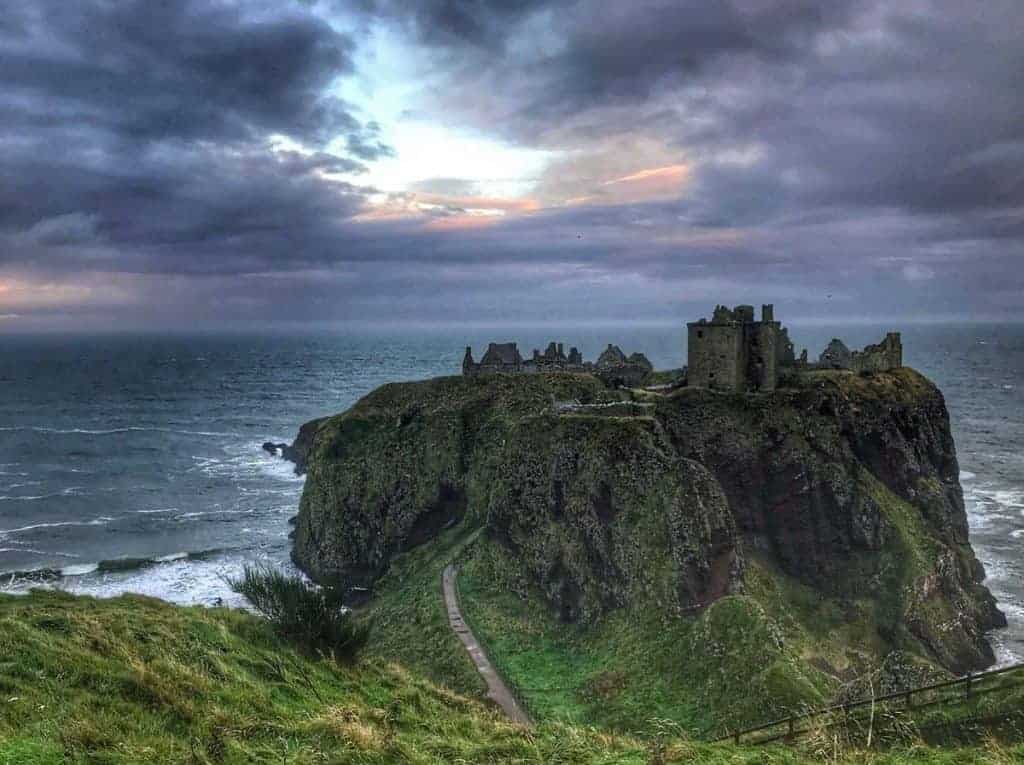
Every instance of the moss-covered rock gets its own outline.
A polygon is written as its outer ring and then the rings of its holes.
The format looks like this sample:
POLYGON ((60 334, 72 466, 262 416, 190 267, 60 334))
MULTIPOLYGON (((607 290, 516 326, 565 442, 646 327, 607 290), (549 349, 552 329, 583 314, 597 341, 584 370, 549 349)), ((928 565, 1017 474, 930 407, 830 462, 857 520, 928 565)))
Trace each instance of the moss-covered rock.
POLYGON ((683 387, 665 395, 608 390, 596 377, 568 374, 459 377, 383 386, 346 412, 319 423, 308 457, 308 478, 297 523, 293 558, 316 579, 372 587, 395 556, 426 542, 457 522, 482 531, 479 544, 500 546, 522 580, 561 620, 589 625, 613 609, 654 608, 683 617, 744 588, 744 558, 756 554, 763 564, 867 620, 879 647, 915 650, 955 672, 987 666, 994 658, 983 633, 1001 620, 970 546, 954 448, 942 394, 910 368, 868 377, 839 372, 805 374, 775 393, 739 396, 683 387))

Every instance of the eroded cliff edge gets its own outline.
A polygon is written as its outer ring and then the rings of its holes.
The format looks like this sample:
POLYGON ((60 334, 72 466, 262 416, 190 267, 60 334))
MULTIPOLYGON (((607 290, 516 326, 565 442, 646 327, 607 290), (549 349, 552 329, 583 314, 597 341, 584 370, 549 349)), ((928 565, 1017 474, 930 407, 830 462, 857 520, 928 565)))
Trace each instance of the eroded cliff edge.
POLYGON ((614 608, 655 608, 685 617, 728 595, 743 592, 749 567, 798 582, 870 623, 879 652, 897 647, 919 653, 955 672, 985 667, 994 660, 983 631, 1003 623, 971 547, 947 409, 940 391, 921 375, 907 368, 866 377, 844 372, 809 372, 771 394, 731 395, 685 388, 666 395, 612 391, 588 375, 562 374, 442 378, 380 387, 346 412, 318 423, 308 456, 308 475, 295 531, 294 561, 317 580, 371 588, 394 556, 426 542, 454 523, 478 528, 511 571, 510 586, 537 592, 560 619, 586 625, 614 608))

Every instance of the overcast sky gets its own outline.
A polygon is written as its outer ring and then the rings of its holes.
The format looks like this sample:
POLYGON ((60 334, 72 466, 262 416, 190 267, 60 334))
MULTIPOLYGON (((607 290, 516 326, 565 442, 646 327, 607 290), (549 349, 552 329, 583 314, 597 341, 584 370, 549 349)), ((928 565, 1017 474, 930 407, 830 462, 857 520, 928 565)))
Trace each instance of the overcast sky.
POLYGON ((1019 0, 920 2, 761 0, 498 1, 476 0, 20 0, 0 13, 0 331, 260 322, 684 320, 708 313, 715 303, 775 302, 780 318, 1024 319, 1024 17, 1019 0))

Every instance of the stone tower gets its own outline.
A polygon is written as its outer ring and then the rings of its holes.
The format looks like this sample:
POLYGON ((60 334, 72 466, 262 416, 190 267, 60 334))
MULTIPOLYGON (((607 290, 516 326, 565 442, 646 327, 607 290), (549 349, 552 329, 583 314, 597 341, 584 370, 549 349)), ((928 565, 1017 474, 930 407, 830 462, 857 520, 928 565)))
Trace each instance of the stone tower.
POLYGON ((774 390, 777 384, 779 367, 792 361, 793 350, 787 333, 774 318, 773 304, 764 304, 759 321, 755 319, 753 306, 741 305, 731 309, 720 305, 716 307, 711 320, 703 319, 688 324, 688 385, 733 392, 774 390))

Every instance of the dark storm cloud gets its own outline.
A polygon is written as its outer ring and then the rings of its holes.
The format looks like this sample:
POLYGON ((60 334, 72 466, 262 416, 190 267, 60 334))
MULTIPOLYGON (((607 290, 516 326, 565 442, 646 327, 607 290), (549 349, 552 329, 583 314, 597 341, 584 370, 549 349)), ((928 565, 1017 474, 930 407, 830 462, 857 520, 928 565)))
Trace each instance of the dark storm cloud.
POLYGON ((0 268, 40 277, 122 284, 122 292, 95 300, 127 317, 158 311, 161 316, 340 318, 490 318, 684 315, 718 301, 774 300, 806 313, 936 314, 991 311, 1020 316, 1024 251, 1024 17, 1013 2, 895 4, 872 0, 831 3, 777 0, 745 2, 464 1, 150 2, 19 3, 0 20, 0 268), (420 101, 405 104, 408 113, 560 154, 538 187, 564 190, 573 178, 597 178, 591 201, 486 222, 462 219, 480 183, 454 177, 427 178, 388 200, 412 207, 418 194, 438 197, 417 219, 366 220, 368 189, 330 179, 331 174, 357 174, 392 154, 380 127, 331 94, 333 81, 352 75, 359 35, 385 25, 418 50, 432 78, 420 101), (686 164, 686 182, 673 197, 633 201, 607 193, 618 176, 602 175, 637 137, 660 148, 650 155, 666 166, 686 164), (269 146, 276 134, 305 145, 311 151, 269 146))
MULTIPOLYGON (((1024 70, 1024 19, 1016 2, 992 2, 982 6, 931 2, 905 9, 880 2, 823 3, 800 0, 765 0, 757 3, 649 2, 614 4, 585 0, 573 3, 471 3, 473 23, 453 38, 427 38, 439 45, 460 46, 465 65, 452 70, 460 85, 451 98, 467 118, 516 140, 584 140, 649 124, 688 154, 756 144, 763 156, 753 176, 770 171, 781 190, 853 204, 904 205, 924 211, 1019 204, 1024 194, 1024 90, 1018 86, 1024 70), (527 19, 540 19, 560 42, 549 51, 531 48, 527 19), (500 112, 483 95, 503 84, 500 112)), ((437 26, 462 3, 422 4, 413 16, 421 27, 427 17, 437 26)), ((748 178, 746 172, 732 172, 740 184, 748 178)))
MULTIPOLYGON (((742 228, 746 239, 727 256, 716 250, 713 263, 691 246, 680 246, 666 262, 682 261, 729 279, 738 276, 744 262, 751 277, 790 275, 806 285, 837 283, 865 294, 865 304, 902 304, 915 294, 935 310, 972 304, 984 310, 994 292, 1005 305, 1022 287, 1024 184, 1024 50, 1024 19, 1016 2, 894 4, 877 2, 819 3, 778 0, 750 3, 649 2, 610 4, 586 0, 569 4, 532 5, 511 18, 503 4, 496 5, 476 36, 428 41, 460 50, 451 71, 457 86, 445 92, 445 108, 484 130, 501 133, 511 141, 581 151, 605 138, 639 132, 659 140, 694 165, 691 185, 675 204, 657 206, 644 214, 654 226, 742 228), (555 41, 549 45, 536 42, 539 29, 555 41)), ((651 249, 643 234, 622 225, 620 244, 635 252, 651 249)))
POLYGON ((324 178, 323 173, 362 173, 366 162, 389 153, 376 123, 362 123, 344 102, 329 94, 332 81, 352 73, 353 41, 301 7, 215 2, 85 2, 25 2, 6 10, 0 33, 0 264, 52 275, 90 270, 130 273, 245 273, 282 259, 298 269, 344 246, 342 222, 360 208, 366 190, 324 178), (268 140, 279 135, 314 147, 336 137, 344 139, 352 156, 290 150, 270 151, 268 140))
POLYGON ((371 14, 400 21, 422 41, 436 46, 468 46, 482 51, 493 50, 494 45, 502 45, 509 35, 509 28, 537 10, 552 6, 550 0, 440 0, 423 0, 411 3, 400 0, 367 0, 361 6, 371 14))
POLYGON ((334 78, 352 71, 352 42, 313 15, 283 12, 273 16, 248 14, 236 3, 191 1, 156 3, 144 0, 64 2, 47 0, 15 4, 4 12, 12 26, 2 31, 4 92, 2 106, 7 125, 12 118, 26 128, 73 120, 84 129, 105 132, 120 139, 140 141, 170 139, 244 140, 274 131, 310 140, 321 140, 339 132, 358 131, 360 126, 341 101, 324 96, 323 90, 334 78))

